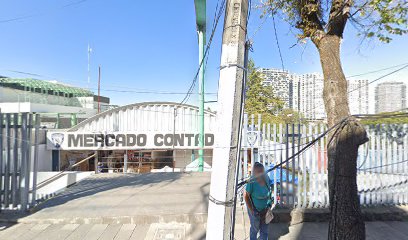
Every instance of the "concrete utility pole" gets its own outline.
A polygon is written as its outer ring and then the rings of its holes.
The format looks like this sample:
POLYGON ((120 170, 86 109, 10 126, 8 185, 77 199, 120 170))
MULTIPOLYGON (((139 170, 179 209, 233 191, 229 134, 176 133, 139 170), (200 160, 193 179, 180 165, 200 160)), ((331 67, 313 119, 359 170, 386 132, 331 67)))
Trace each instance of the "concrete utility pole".
POLYGON ((208 211, 207 232, 206 238, 210 240, 219 239, 231 239, 231 228, 234 192, 236 180, 237 156, 239 150, 239 137, 241 124, 242 100, 244 69, 244 62, 247 22, 248 10, 248 0, 228 0, 226 8, 222 46, 218 100, 217 128, 213 158, 209 207, 208 211))

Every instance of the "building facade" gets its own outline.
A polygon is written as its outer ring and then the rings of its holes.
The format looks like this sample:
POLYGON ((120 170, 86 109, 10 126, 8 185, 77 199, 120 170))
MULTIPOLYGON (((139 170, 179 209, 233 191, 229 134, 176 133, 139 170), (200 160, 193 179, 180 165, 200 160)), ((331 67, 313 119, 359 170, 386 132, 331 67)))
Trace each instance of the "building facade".
MULTIPOLYGON (((82 165, 80 170, 93 170, 98 167, 102 172, 115 171, 137 172, 164 171, 169 167, 173 171, 184 171, 190 168, 194 168, 194 164, 198 162, 199 108, 194 106, 169 102, 147 102, 132 104, 112 109, 96 115, 67 130, 50 130, 47 134, 47 149, 54 152, 59 151, 59 159, 55 156, 52 162, 59 163, 60 169, 66 169, 72 163, 85 158, 96 151, 98 152, 98 162, 90 161, 82 165)), ((204 169, 209 170, 212 164, 212 150, 214 143, 216 113, 205 110, 204 115, 205 120, 204 169)))
MULTIPOLYGON (((304 118, 311 120, 324 120, 326 117, 323 98, 324 78, 321 73, 293 74, 285 70, 261 68, 258 70, 262 72, 265 79, 264 84, 268 85, 272 85, 276 95, 276 96, 285 101, 285 108, 290 108, 302 114, 304 118)), ((352 114, 368 114, 368 80, 348 80, 349 102, 350 110, 352 114)))
POLYGON ((67 85, 53 81, 48 81, 33 79, 21 79, 2 77, 0 79, 0 108, 2 113, 39 113, 45 127, 52 128, 65 128, 73 126, 82 120, 86 119, 98 113, 98 99, 100 106, 100 112, 107 111, 110 107, 110 99, 102 96, 98 98, 89 90, 77 87, 67 85))
POLYGON ((323 99, 323 75, 318 73, 311 73, 307 74, 297 75, 297 80, 294 84, 295 92, 298 92, 294 96, 293 100, 295 108, 294 109, 302 114, 305 118, 312 120, 318 120, 325 119, 326 116, 323 99))
POLYGON ((369 99, 369 87, 368 80, 355 80, 349 79, 348 82, 348 94, 349 106, 351 114, 368 114, 369 112, 369 107, 368 103, 369 99))
POLYGON ((406 108, 407 107, 406 103, 407 87, 403 82, 385 82, 377 85, 375 91, 376 109, 376 113, 398 111, 406 108))
POLYGON ((293 102, 292 103, 293 95, 293 83, 295 75, 291 74, 286 70, 276 69, 261 68, 257 70, 263 74, 264 80, 264 84, 269 86, 273 86, 274 91, 276 96, 284 102, 284 108, 292 108, 293 102))

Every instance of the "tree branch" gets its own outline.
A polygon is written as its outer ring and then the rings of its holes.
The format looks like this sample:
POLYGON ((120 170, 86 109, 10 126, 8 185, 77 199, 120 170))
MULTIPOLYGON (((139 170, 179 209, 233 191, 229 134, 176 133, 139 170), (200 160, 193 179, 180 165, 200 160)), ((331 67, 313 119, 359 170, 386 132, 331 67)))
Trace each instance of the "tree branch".
POLYGON ((329 19, 327 29, 327 34, 342 37, 350 12, 351 7, 353 3, 353 0, 333 0, 332 5, 330 11, 329 19))
POLYGON ((296 27, 303 30, 303 37, 310 37, 312 41, 316 44, 324 37, 325 33, 323 26, 323 23, 321 19, 322 14, 321 11, 321 5, 319 0, 298 0, 297 4, 299 15, 300 21, 298 22, 296 27))

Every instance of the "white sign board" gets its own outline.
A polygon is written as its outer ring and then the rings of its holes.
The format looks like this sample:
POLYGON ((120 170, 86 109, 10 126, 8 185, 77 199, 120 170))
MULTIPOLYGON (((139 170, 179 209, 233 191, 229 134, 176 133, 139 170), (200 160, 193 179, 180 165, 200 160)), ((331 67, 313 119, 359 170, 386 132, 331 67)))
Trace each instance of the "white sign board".
MULTIPOLYGON (((172 149, 173 147, 176 149, 194 149, 198 148, 199 142, 199 134, 187 133, 155 133, 151 132, 147 133, 123 132, 105 133, 78 132, 47 132, 47 148, 50 150, 54 150, 58 149, 63 150, 115 150, 138 149, 172 149)), ((214 134, 205 134, 204 141, 205 148, 211 148, 214 144, 214 134)))

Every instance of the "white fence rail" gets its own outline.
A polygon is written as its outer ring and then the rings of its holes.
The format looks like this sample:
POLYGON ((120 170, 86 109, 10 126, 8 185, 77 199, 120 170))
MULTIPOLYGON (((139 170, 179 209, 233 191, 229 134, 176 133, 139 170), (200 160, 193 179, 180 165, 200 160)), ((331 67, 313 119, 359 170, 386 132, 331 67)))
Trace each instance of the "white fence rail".
MULTIPOLYGON (((357 162, 358 174, 357 179, 361 205, 395 205, 408 204, 408 125, 388 124, 386 125, 374 125, 366 126, 369 142, 360 147, 357 162)), ((329 206, 329 200, 327 174, 327 135, 307 150, 279 168, 269 173, 273 189, 274 203, 284 207, 313 208, 324 208, 329 206)), ((285 161, 308 143, 326 131, 327 125, 310 123, 306 125, 294 124, 262 124, 261 115, 256 117, 244 115, 243 140, 239 177, 242 179, 250 175, 251 165, 255 162, 260 162, 264 164, 266 169, 285 161)))

